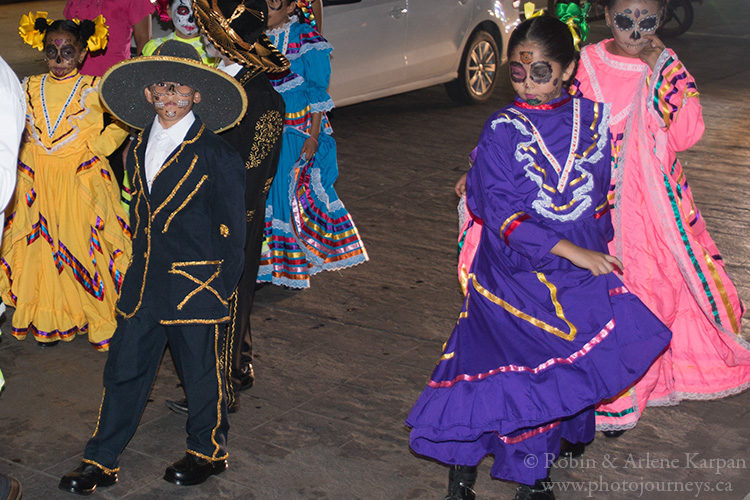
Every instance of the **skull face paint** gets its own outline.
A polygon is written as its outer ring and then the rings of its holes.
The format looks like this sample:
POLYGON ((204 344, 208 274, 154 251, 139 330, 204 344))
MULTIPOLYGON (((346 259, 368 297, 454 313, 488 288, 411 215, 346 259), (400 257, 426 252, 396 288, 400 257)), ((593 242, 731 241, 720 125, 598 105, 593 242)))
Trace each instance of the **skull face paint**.
POLYGON ((511 62, 509 63, 511 79, 513 82, 522 83, 526 80, 527 76, 527 72, 523 65, 517 62, 511 62))
POLYGON ((552 78, 552 68, 550 64, 546 61, 539 61, 531 64, 530 67, 530 76, 533 82, 539 84, 544 84, 549 82, 552 78))
POLYGON ((613 19, 615 28, 622 32, 630 32, 630 37, 633 41, 641 39, 643 33, 651 33, 655 32, 659 24, 659 16, 656 14, 647 15, 648 11, 647 9, 642 10, 636 9, 633 11, 627 8, 625 12, 615 12, 613 19))
POLYGON ((74 71, 83 60, 86 52, 78 46, 75 37, 70 33, 64 31, 49 33, 46 38, 44 48, 44 56, 50 71, 55 77, 62 77, 74 71))
POLYGON ((168 82, 160 81, 147 86, 144 90, 145 96, 147 101, 152 104, 159 120, 162 126, 166 128, 177 122, 186 116, 192 109, 194 104, 200 102, 201 98, 200 93, 196 90, 189 86, 178 82, 168 82))
POLYGON ((661 17, 661 8, 658 0, 617 0, 612 7, 605 10, 607 25, 611 27, 614 40, 607 45, 608 50, 614 54, 633 58, 638 57, 642 50, 648 46, 650 35, 654 35, 660 25, 661 17))
POLYGON ((171 5, 171 17, 175 28, 183 38, 192 38, 200 35, 192 8, 192 3, 188 0, 174 0, 171 5))
POLYGON ((509 64, 511 83, 518 96, 524 101, 531 105, 537 105, 544 104, 562 95, 562 82, 572 77, 575 66, 572 62, 568 68, 563 68, 557 61, 547 60, 541 46, 536 42, 526 41, 519 44, 510 55, 509 64))

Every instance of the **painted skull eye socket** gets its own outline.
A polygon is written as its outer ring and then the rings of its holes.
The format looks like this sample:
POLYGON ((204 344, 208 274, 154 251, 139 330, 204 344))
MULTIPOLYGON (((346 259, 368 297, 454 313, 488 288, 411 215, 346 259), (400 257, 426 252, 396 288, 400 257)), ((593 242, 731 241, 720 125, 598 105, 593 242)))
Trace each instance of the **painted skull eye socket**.
POLYGON ((531 79, 534 83, 541 84, 547 83, 551 80, 552 76, 552 70, 551 66, 548 62, 542 61, 534 62, 530 67, 530 75, 531 79))
POLYGON ((176 14, 183 16, 188 15, 190 14, 190 10, 187 6, 183 5, 180 5, 176 10, 176 14))
POLYGON ((58 55, 58 51, 56 47, 53 45, 47 45, 45 48, 44 54, 46 59, 52 60, 56 59, 58 55))
POLYGON ((658 24, 658 15, 650 15, 639 21, 638 26, 641 31, 653 31, 657 28, 658 24))
POLYGON ((75 58, 77 52, 75 48, 71 46, 64 46, 60 51, 60 53, 61 57, 67 60, 71 60, 75 58))
POLYGON ((509 64, 510 68, 510 75, 513 82, 519 83, 523 83, 526 79, 527 73, 524 67, 519 63, 514 61, 509 64))
POLYGON ((621 13, 616 13, 614 17, 614 23, 618 30, 623 31, 630 31, 635 27, 635 23, 633 19, 626 15, 621 13))

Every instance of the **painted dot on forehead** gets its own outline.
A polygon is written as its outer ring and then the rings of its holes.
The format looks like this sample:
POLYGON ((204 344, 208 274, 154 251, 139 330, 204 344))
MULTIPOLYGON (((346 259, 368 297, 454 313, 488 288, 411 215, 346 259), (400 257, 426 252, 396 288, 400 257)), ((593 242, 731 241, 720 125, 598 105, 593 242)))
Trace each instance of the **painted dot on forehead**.
POLYGON ((533 60, 533 52, 531 51, 521 51, 520 54, 520 59, 522 63, 526 64, 530 64, 533 60))

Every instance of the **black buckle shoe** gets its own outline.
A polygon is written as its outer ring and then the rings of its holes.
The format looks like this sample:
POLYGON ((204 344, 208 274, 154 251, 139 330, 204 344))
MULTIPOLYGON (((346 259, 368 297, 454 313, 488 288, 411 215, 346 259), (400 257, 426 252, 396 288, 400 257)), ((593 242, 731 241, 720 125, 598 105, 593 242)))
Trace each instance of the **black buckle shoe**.
POLYGON ((231 377, 234 391, 237 392, 243 391, 251 388, 254 383, 254 370, 251 363, 247 362, 238 370, 233 370, 231 377))
POLYGON ((449 479, 448 494, 444 500, 475 500, 476 496, 473 487, 475 483, 477 475, 477 466, 451 466, 449 473, 449 479))
POLYGON ((179 485, 187 486, 200 484, 204 482, 212 475, 221 474, 228 466, 226 459, 213 461, 204 459, 190 453, 186 453, 184 457, 167 468, 164 475, 164 479, 169 482, 179 485))
POLYGON ((515 496, 513 500, 555 500, 555 498, 549 478, 541 480, 537 480, 533 486, 521 484, 517 487, 515 496))
POLYGON ((118 482, 118 476, 116 472, 109 473, 97 466, 83 461, 77 468, 62 477, 58 485, 59 489, 81 495, 91 495, 95 491, 97 487, 106 487, 114 485, 118 482))

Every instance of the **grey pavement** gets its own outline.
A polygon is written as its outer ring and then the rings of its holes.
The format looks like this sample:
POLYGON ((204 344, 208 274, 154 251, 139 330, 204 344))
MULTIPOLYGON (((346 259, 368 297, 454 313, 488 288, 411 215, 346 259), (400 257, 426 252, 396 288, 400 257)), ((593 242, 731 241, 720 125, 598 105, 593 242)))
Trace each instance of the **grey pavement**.
MULTIPOLYGON (((256 386, 241 394, 241 410, 230 418, 230 469, 197 487, 178 487, 161 480, 164 468, 184 453, 185 419, 168 411, 163 402, 182 395, 167 351, 140 426, 122 457, 120 484, 95 493, 100 498, 442 499, 447 481, 447 467, 412 455, 403 419, 423 387, 454 324, 462 300, 456 281, 456 215, 453 183, 464 170, 485 119, 512 97, 506 83, 488 104, 471 107, 455 106, 438 87, 336 110, 332 118, 339 150, 340 177, 336 188, 357 222, 372 260, 356 268, 314 276, 310 290, 293 291, 267 285, 257 293, 254 315, 256 386)), ((578 463, 562 463, 552 471, 552 480, 566 482, 557 492, 557 498, 745 499, 750 492, 750 392, 719 400, 685 402, 675 407, 647 409, 639 425, 615 441, 598 436, 578 463)), ((693 31, 670 42, 697 79, 708 129, 700 144, 681 155, 695 197, 745 300, 750 299, 750 178, 746 133, 750 128, 747 53, 750 49, 747 25, 750 9, 746 0, 705 0, 693 31)), ((8 384, 0 399, 0 471, 22 480, 26 499, 75 498, 56 489, 59 476, 76 466, 97 418, 105 355, 95 352, 83 338, 48 349, 39 349, 31 339, 20 343, 9 335, 10 319, 6 314, 0 345, 0 363, 8 384)), ((0 6, 0 52, 21 75, 44 71, 37 53, 23 46, 15 33, 19 13, 44 9, 60 14, 62 0, 0 6)), ((489 478, 490 456, 481 464, 477 492, 479 498, 512 498, 514 485, 489 478)), ((594 39, 605 34, 600 22, 593 24, 594 39)))

